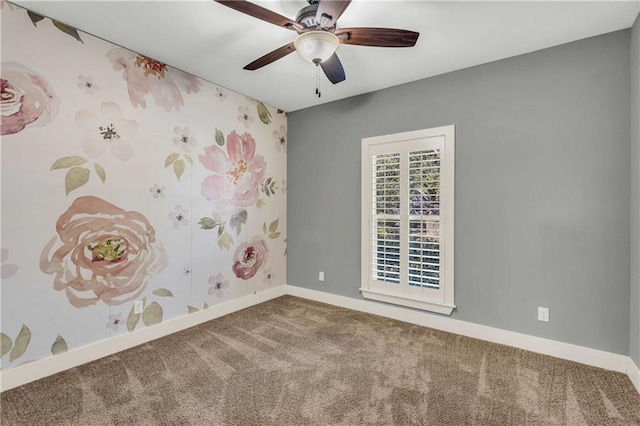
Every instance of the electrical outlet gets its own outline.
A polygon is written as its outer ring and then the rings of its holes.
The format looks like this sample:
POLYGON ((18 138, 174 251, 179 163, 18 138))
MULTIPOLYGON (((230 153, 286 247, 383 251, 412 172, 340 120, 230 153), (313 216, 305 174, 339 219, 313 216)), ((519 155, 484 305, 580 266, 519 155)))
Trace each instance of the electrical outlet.
POLYGON ((144 307, 144 300, 138 300, 134 302, 134 314, 142 314, 144 307))
POLYGON ((323 282, 325 278, 324 273, 325 272, 320 271, 318 277, 319 281, 323 282))
POLYGON ((549 322, 549 308, 542 307, 538 307, 538 320, 541 321, 545 322, 549 322))

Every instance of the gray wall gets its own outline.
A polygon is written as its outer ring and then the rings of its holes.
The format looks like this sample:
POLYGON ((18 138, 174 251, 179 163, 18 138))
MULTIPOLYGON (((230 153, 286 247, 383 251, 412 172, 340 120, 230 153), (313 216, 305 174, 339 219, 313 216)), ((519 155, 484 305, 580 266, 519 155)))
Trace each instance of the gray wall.
POLYGON ((630 30, 624 30, 291 113, 288 124, 288 284, 360 299, 360 147, 361 138, 452 124, 456 126, 455 303, 453 318, 623 354, 629 354, 630 210, 630 30), (537 322, 537 306, 549 306, 551 323, 537 322), (326 282, 318 282, 318 270, 326 272, 326 282))
POLYGON ((631 45, 631 162, 631 291, 630 354, 636 365, 640 367, 640 241, 640 117, 640 15, 632 28, 631 45))

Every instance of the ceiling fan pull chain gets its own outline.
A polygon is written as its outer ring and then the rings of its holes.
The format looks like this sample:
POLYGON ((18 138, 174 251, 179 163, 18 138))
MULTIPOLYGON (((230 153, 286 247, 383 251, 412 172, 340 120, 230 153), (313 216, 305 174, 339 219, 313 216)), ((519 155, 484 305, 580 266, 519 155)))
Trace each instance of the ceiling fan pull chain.
POLYGON ((320 63, 316 63, 316 90, 315 92, 319 98, 321 97, 320 84, 319 64, 320 63))

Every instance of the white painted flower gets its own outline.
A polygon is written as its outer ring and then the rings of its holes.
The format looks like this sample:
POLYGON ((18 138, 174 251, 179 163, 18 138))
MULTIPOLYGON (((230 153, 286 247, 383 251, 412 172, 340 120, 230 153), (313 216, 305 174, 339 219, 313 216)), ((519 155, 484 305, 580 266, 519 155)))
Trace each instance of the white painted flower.
POLYGON ((168 217, 173 223, 173 227, 176 229, 180 229, 181 226, 187 227, 189 224, 188 214, 188 210, 183 208, 179 205, 177 205, 174 212, 169 212, 168 217))
POLYGON ((272 268, 268 268, 263 271, 263 282, 264 282, 270 285, 272 282, 275 276, 275 275, 272 270, 272 268))
POLYGON ((82 145, 85 152, 92 158, 98 158, 103 156, 108 146, 115 157, 121 160, 125 161, 134 155, 131 141, 137 134, 137 124, 135 121, 126 119, 122 116, 121 110, 117 103, 113 102, 103 102, 98 113, 85 110, 79 111, 76 115, 75 120, 82 132, 82 145))
POLYGON ((275 142, 276 146, 276 150, 280 152, 281 151, 286 152, 287 140, 287 134, 286 129, 284 125, 281 125, 278 130, 274 130, 273 135, 275 142))
POLYGON ((254 119, 252 115, 250 115, 248 107, 244 107, 240 106, 238 109, 239 114, 238 117, 238 121, 242 123, 245 127, 245 128, 249 128, 252 123, 253 123, 254 119))
POLYGON ((95 91, 99 90, 99 86, 95 83, 93 77, 89 76, 79 75, 78 80, 79 78, 78 86, 79 88, 84 90, 87 94, 92 95, 96 92, 95 91))
POLYGON ((215 276, 210 276, 208 282, 211 286, 208 291, 209 296, 215 296, 219 298, 222 298, 224 294, 224 290, 229 287, 229 281, 224 279, 224 275, 221 273, 219 273, 215 276))
POLYGON ((227 97, 225 92, 224 89, 220 88, 216 88, 216 96, 222 103, 226 98, 227 97))
POLYGON ((182 128, 176 126, 174 129, 174 134, 177 136, 173 138, 173 144, 181 148, 184 152, 189 153, 192 146, 195 146, 196 142, 196 138, 192 134, 191 130, 187 127, 182 128))
POLYGON ((149 190, 152 194, 155 199, 162 198, 164 198, 166 194, 166 187, 164 186, 159 186, 158 184, 154 184, 149 190))
POLYGON ((111 328, 114 331, 118 331, 119 327, 122 323, 122 313, 117 313, 119 314, 111 314, 108 321, 106 325, 107 328, 111 328))

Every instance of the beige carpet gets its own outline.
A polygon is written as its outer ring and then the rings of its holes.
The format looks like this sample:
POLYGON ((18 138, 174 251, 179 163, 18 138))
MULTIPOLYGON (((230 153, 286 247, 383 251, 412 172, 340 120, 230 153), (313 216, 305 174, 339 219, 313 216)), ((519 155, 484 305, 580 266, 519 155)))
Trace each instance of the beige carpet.
POLYGON ((2 425, 288 425, 369 424, 392 425, 640 425, 640 396, 625 375, 490 343, 292 297, 285 296, 1 394, 2 425))

